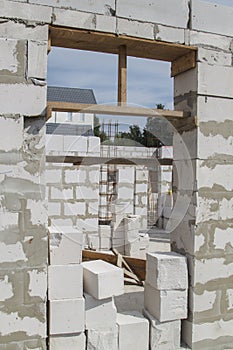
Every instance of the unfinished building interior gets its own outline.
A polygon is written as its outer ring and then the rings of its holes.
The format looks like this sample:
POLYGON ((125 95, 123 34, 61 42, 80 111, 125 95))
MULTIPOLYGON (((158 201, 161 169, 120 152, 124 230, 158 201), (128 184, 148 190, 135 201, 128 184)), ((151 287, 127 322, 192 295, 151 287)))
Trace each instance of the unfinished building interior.
POLYGON ((157 0, 153 1, 111 0, 102 1, 76 0, 0 0, 0 104, 1 108, 0 129, 0 231, 0 350, 64 350, 183 349, 224 350, 233 348, 233 171, 233 124, 232 59, 233 47, 232 8, 196 0, 157 0), (118 101, 112 105, 47 101, 47 55, 53 46, 108 53, 118 55, 118 101), (46 124, 55 111, 75 113, 127 116, 161 117, 169 121, 173 128, 173 148, 146 149, 140 148, 123 150, 100 145, 100 139, 92 135, 76 136, 53 132, 46 135, 46 124), (174 78, 174 110, 155 110, 127 105, 127 56, 146 58, 171 62, 171 74, 174 78), (160 226, 170 238, 169 251, 150 251, 150 228, 159 219, 160 226), (124 299, 124 277, 132 279, 140 286, 139 299, 124 299), (141 297, 144 297, 143 310, 138 310, 141 297), (130 305, 128 309, 123 306, 126 301, 130 305))

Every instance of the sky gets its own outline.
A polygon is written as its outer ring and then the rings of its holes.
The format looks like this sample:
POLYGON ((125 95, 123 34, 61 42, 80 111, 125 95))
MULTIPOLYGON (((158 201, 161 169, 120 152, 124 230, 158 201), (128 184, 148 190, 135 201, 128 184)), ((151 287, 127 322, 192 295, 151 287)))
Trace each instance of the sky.
MULTIPOLYGON (((93 89, 98 104, 108 103, 116 103, 117 99, 117 56, 114 55, 67 49, 57 48, 53 47, 48 57, 48 85, 53 86, 59 86, 85 88, 93 89)), ((166 109, 173 109, 173 80, 170 76, 170 63, 165 62, 141 59, 128 57, 128 94, 127 99, 129 104, 152 108, 158 103, 164 104, 166 109)), ((233 6, 233 0, 205 0, 205 1, 224 5, 233 6)), ((143 124, 144 118, 137 119, 137 123, 143 124)), ((128 118, 128 122, 133 123, 134 118, 128 118)), ((117 118, 111 118, 113 121, 117 118)))

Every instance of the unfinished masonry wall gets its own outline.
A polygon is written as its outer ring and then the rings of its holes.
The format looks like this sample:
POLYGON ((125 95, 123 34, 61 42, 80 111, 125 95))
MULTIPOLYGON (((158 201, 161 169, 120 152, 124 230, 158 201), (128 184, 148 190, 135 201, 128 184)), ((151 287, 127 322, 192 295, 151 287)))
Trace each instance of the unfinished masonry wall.
POLYGON ((28 7, 26 11, 12 2, 1 2, 1 17, 10 17, 0 19, 0 118, 0 266, 0 349, 45 349, 47 332, 46 307, 48 250, 47 245, 47 215, 45 203, 45 183, 44 179, 45 161, 44 153, 45 139, 45 119, 43 115, 46 107, 46 84, 48 23, 51 19, 51 12, 46 9, 35 6, 34 10, 28 7), (19 20, 14 18, 18 16, 19 20))
POLYGON ((233 187, 232 166, 232 111, 233 107, 232 78, 233 74, 232 59, 233 34, 232 23, 233 10, 225 7, 193 0, 157 0, 152 3, 146 0, 136 2, 129 0, 88 1, 42 0, 17 1, 1 0, 0 29, 0 77, 1 135, 0 140, 1 156, 0 182, 1 200, 1 255, 0 324, 0 349, 45 349, 46 327, 46 283, 47 249, 46 234, 47 216, 44 211, 44 160, 43 156, 44 140, 44 112, 46 105, 46 72, 48 24, 101 31, 175 43, 198 46, 197 68, 175 77, 175 109, 189 109, 196 118, 196 127, 182 133, 182 140, 175 134, 174 153, 177 179, 173 182, 177 197, 188 203, 188 211, 177 228, 177 215, 173 218, 176 222, 173 227, 173 249, 187 255, 189 262, 190 285, 189 290, 189 318, 183 325, 183 338, 192 349, 230 349, 232 345, 233 309, 232 304, 233 276, 232 245, 233 238, 232 215, 232 191, 233 187), (187 181, 186 172, 191 169, 190 160, 193 166, 193 180, 187 181), (183 139, 190 154, 181 151, 183 139))

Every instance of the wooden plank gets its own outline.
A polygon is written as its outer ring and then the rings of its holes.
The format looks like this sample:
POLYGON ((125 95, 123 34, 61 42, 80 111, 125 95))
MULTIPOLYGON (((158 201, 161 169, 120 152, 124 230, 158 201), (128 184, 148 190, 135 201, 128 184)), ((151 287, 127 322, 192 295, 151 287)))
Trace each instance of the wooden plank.
MULTIPOLYGON (((125 256, 123 256, 124 259, 130 267, 134 274, 142 281, 144 281, 146 276, 146 260, 125 256)), ((100 259, 108 262, 115 265, 117 264, 117 256, 115 255, 108 254, 104 253, 91 251, 87 250, 82 250, 82 255, 83 261, 96 260, 100 259)))
POLYGON ((173 77, 184 72, 194 68, 196 67, 196 51, 192 51, 176 59, 172 62, 171 71, 171 76, 173 77))
POLYGON ((190 113, 183 111, 166 110, 145 108, 139 107, 134 107, 122 105, 111 106, 111 105, 84 104, 76 103, 69 103, 65 102, 49 101, 47 104, 47 108, 51 108, 53 111, 68 112, 80 112, 88 114, 113 115, 121 116, 126 117, 126 116, 145 117, 156 117, 175 118, 184 118, 189 117, 190 113))
POLYGON ((118 103, 126 103, 127 97, 127 50, 125 45, 121 45, 119 48, 118 63, 118 103))
POLYGON ((87 30, 80 30, 80 29, 51 26, 50 27, 52 42, 52 46, 100 52, 118 54, 120 45, 127 45, 127 55, 129 56, 152 59, 172 62, 178 58, 192 51, 198 50, 195 47, 178 44, 169 43, 160 41, 139 38, 122 35, 118 35, 87 30))
POLYGON ((104 164, 127 165, 141 165, 146 166, 152 168, 158 167, 160 165, 164 165, 168 166, 172 165, 173 160, 171 159, 147 158, 134 158, 126 159, 128 158, 106 157, 98 157, 88 156, 82 157, 73 155, 69 155, 63 154, 65 155, 46 155, 46 162, 51 163, 72 163, 77 166, 87 166, 104 164))

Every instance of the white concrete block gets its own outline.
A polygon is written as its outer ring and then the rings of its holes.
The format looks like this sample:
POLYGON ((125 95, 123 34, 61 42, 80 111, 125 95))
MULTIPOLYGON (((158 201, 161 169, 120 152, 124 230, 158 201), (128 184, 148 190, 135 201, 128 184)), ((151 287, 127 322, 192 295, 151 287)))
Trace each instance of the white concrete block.
POLYGON ((58 187, 60 188, 55 187, 51 187, 51 199, 54 200, 66 200, 73 199, 73 188, 68 188, 58 187))
POLYGON ((180 348, 180 341, 181 325, 181 321, 179 320, 172 321, 166 322, 160 322, 155 318, 145 309, 143 311, 144 316, 149 320, 150 326, 150 349, 153 350, 176 350, 180 348))
MULTIPOLYGON (((1 113, 10 114, 21 114, 27 116, 32 116, 43 115, 46 107, 46 86, 39 86, 23 84, 1 84, 1 92, 0 97, 1 113), (11 97, 14 96, 14 99, 11 97)), ((0 7, 1 9, 1 2, 0 7)))
POLYGON ((96 23, 96 28, 94 28, 98 31, 111 33, 115 33, 116 31, 116 24, 117 20, 116 17, 111 16, 107 15, 107 16, 100 15, 96 15, 95 19, 96 23))
POLYGON ((26 46, 26 42, 22 40, 21 41, 12 39, 0 39, 0 48, 1 52, 0 65, 0 72, 1 80, 5 76, 7 76, 8 80, 12 77, 14 79, 13 82, 16 81, 16 77, 21 78, 22 81, 25 76, 26 66, 25 62, 26 46))
POLYGON ((102 331, 96 330, 88 330, 87 335, 87 350, 92 350, 96 349, 101 350, 118 350, 118 330, 116 326, 114 329, 106 330, 100 330, 102 331))
POLYGON ((87 138, 84 136, 77 136, 68 135, 64 136, 64 152, 72 152, 87 153, 87 138))
POLYGON ((133 186, 129 185, 127 187, 123 186, 125 187, 119 185, 118 190, 118 199, 121 200, 128 200, 133 199, 134 195, 134 190, 133 186))
POLYGON ((118 181, 120 184, 125 183, 133 184, 134 182, 135 175, 135 171, 134 167, 123 167, 118 169, 118 181))
POLYGON ((79 28, 92 30, 95 29, 95 15, 93 14, 70 10, 68 9, 64 9, 54 8, 54 15, 55 19, 53 23, 55 25, 60 26, 79 27, 79 28))
POLYGON ((229 36, 233 37, 233 31, 231 23, 232 21, 233 11, 232 7, 225 6, 218 4, 201 1, 196 0, 191 3, 191 11, 192 15, 191 20, 191 28, 199 31, 208 32, 229 36))
POLYGON ((186 44, 188 45, 201 46, 205 46, 206 48, 224 50, 222 51, 230 52, 231 42, 232 38, 220 35, 213 34, 197 31, 189 30, 186 34, 186 44))
POLYGON ((124 293, 124 281, 123 270, 104 261, 100 260, 95 260, 97 261, 83 262, 84 286, 84 291, 99 300, 122 294, 124 293))
POLYGON ((100 138, 98 137, 93 136, 89 136, 88 139, 88 153, 99 153, 100 151, 100 138))
POLYGON ((0 120, 0 150, 7 152, 15 150, 15 151, 19 151, 21 148, 23 144, 23 118, 7 118, 1 117, 0 120), (13 135, 15 136, 11 138, 11 142, 9 142, 9 135, 13 135))
POLYGON ((94 217, 96 218, 88 218, 84 219, 78 218, 76 221, 76 225, 79 230, 84 233, 96 233, 98 229, 98 217, 94 217))
POLYGON ((56 300, 71 299, 82 298, 83 294, 83 269, 81 264, 71 264, 69 265, 50 265, 48 268, 48 297, 50 301, 56 300))
POLYGON ((146 195, 148 188, 148 183, 136 183, 135 189, 135 193, 145 193, 146 195))
POLYGON ((158 252, 153 253, 147 253, 146 276, 146 280, 150 285, 159 290, 188 289, 188 273, 187 268, 186 257, 173 252, 168 252, 164 253, 158 252))
POLYGON ((198 77, 199 75, 198 92, 200 94, 209 95, 213 96, 228 97, 232 98, 233 96, 231 89, 231 85, 233 77, 233 67, 214 66, 202 63, 198 63, 198 77), (218 81, 218 84, 215 82, 218 81))
POLYGON ((0 37, 3 38, 19 39, 23 39, 27 38, 27 40, 39 40, 46 41, 48 38, 48 27, 47 25, 31 27, 27 26, 23 23, 5 20, 2 24, 1 22, 0 31, 0 37))
POLYGON ((171 321, 176 320, 183 319, 187 318, 187 290, 158 290, 153 287, 147 283, 145 283, 144 305, 151 315, 161 322, 171 321))
POLYGON ((73 350, 85 350, 86 344, 86 337, 84 333, 80 333, 76 335, 66 336, 58 336, 60 337, 53 336, 49 338, 49 340, 50 350, 62 350, 66 349, 73 350))
POLYGON ((61 183, 62 179, 62 173, 61 169, 46 169, 45 172, 45 176, 46 184, 55 183, 53 184, 60 183, 61 183))
POLYGON ((145 167, 144 169, 140 168, 136 168, 136 174, 135 172, 136 180, 137 182, 141 182, 140 181, 144 182, 148 181, 148 171, 145 167))
POLYGON ((28 64, 27 77, 30 78, 34 78, 41 79, 45 80, 47 75, 47 55, 48 45, 47 41, 35 41, 29 40, 28 43, 28 64))
POLYGON ((113 298, 109 298, 101 300, 94 299, 93 297, 86 293, 84 294, 85 300, 85 309, 86 329, 89 330, 102 330, 113 329, 116 325, 117 310, 116 309, 113 298))
POLYGON ((171 27, 160 25, 156 25, 154 32, 155 34, 155 39, 157 40, 175 43, 179 43, 183 44, 185 40, 185 33, 184 29, 171 27))
POLYGON ((89 249, 95 250, 99 250, 100 246, 100 239, 98 234, 94 233, 90 234, 87 235, 86 239, 86 243, 89 249))
POLYGON ((81 185, 76 187, 76 197, 77 199, 92 200, 98 200, 99 196, 99 192, 98 187, 94 188, 91 188, 91 186, 87 186, 81 185))
POLYGON ((159 154, 158 152, 159 159, 160 158, 165 159, 169 158, 167 159, 172 159, 173 157, 173 147, 171 146, 163 146, 158 149, 159 154))
POLYGON ((46 23, 51 23, 52 15, 52 8, 47 7, 49 6, 44 7, 44 6, 21 3, 10 1, 1 0, 0 3, 0 8, 2 9, 1 13, 1 17, 4 18, 8 18, 19 19, 37 22, 46 23))
POLYGON ((81 215, 85 215, 86 211, 86 206, 85 202, 77 202, 73 203, 64 203, 64 215, 72 215, 76 216, 81 215))
POLYGON ((74 183, 85 183, 87 178, 87 171, 83 169, 67 169, 69 170, 65 170, 65 181, 67 184, 74 183))
POLYGON ((151 23, 139 22, 134 20, 130 20, 121 18, 117 18, 117 30, 118 34, 126 35, 129 36, 145 38, 150 39, 154 39, 154 25, 151 23))
POLYGON ((61 203, 55 202, 49 202, 48 205, 48 214, 49 218, 51 216, 60 216, 61 214, 61 203))
POLYGON ((64 136, 62 135, 52 135, 54 134, 48 135, 47 133, 46 138, 46 151, 47 153, 51 151, 53 151, 62 152, 64 147, 64 136))
POLYGON ((87 0, 69 0, 68 4, 66 0, 60 0, 59 3, 55 0, 29 0, 30 3, 39 3, 43 5, 57 7, 70 8, 86 12, 95 13, 106 14, 110 15, 112 10, 113 12, 115 8, 115 1, 113 0, 98 0, 98 2, 91 2, 87 0))
POLYGON ((117 322, 119 334, 118 335, 118 340, 119 350, 126 350, 130 349, 141 350, 148 350, 149 346, 149 323, 147 319, 143 317, 140 313, 135 311, 136 312, 129 312, 120 314, 119 312, 117 315, 117 322))
POLYGON ((107 225, 99 225, 99 233, 100 237, 105 238, 110 238, 111 236, 111 226, 107 225))
POLYGON ((49 227, 50 237, 50 264, 53 265, 80 264, 82 260, 82 255, 83 235, 80 231, 75 228, 71 227, 67 227, 63 226, 64 227, 49 227))
POLYGON ((1 277, 0 282, 0 301, 2 302, 8 299, 9 299, 14 296, 12 283, 10 281, 9 283, 9 278, 6 274, 5 276, 1 277))
POLYGON ((175 0, 171 3, 169 0, 163 1, 159 0, 153 3, 146 0, 136 3, 132 0, 126 2, 123 0, 118 0, 117 5, 116 11, 116 15, 123 18, 135 19, 141 21, 157 23, 174 26, 175 27, 186 28, 188 23, 189 17, 188 1, 184 0, 175 0), (169 11, 166 10, 169 8, 169 11))
POLYGON ((107 237, 101 237, 100 240, 100 250, 105 250, 103 251, 110 250, 112 247, 112 239, 107 237))
POLYGON ((78 298, 76 299, 58 300, 50 301, 49 306, 50 318, 49 316, 50 330, 50 334, 53 335, 64 334, 79 333, 84 331, 85 325, 85 303, 84 298, 78 298))
POLYGON ((232 60, 232 55, 233 54, 224 52, 211 49, 208 49, 200 47, 197 52, 197 59, 199 62, 206 63, 213 65, 227 66, 231 66, 232 60))

